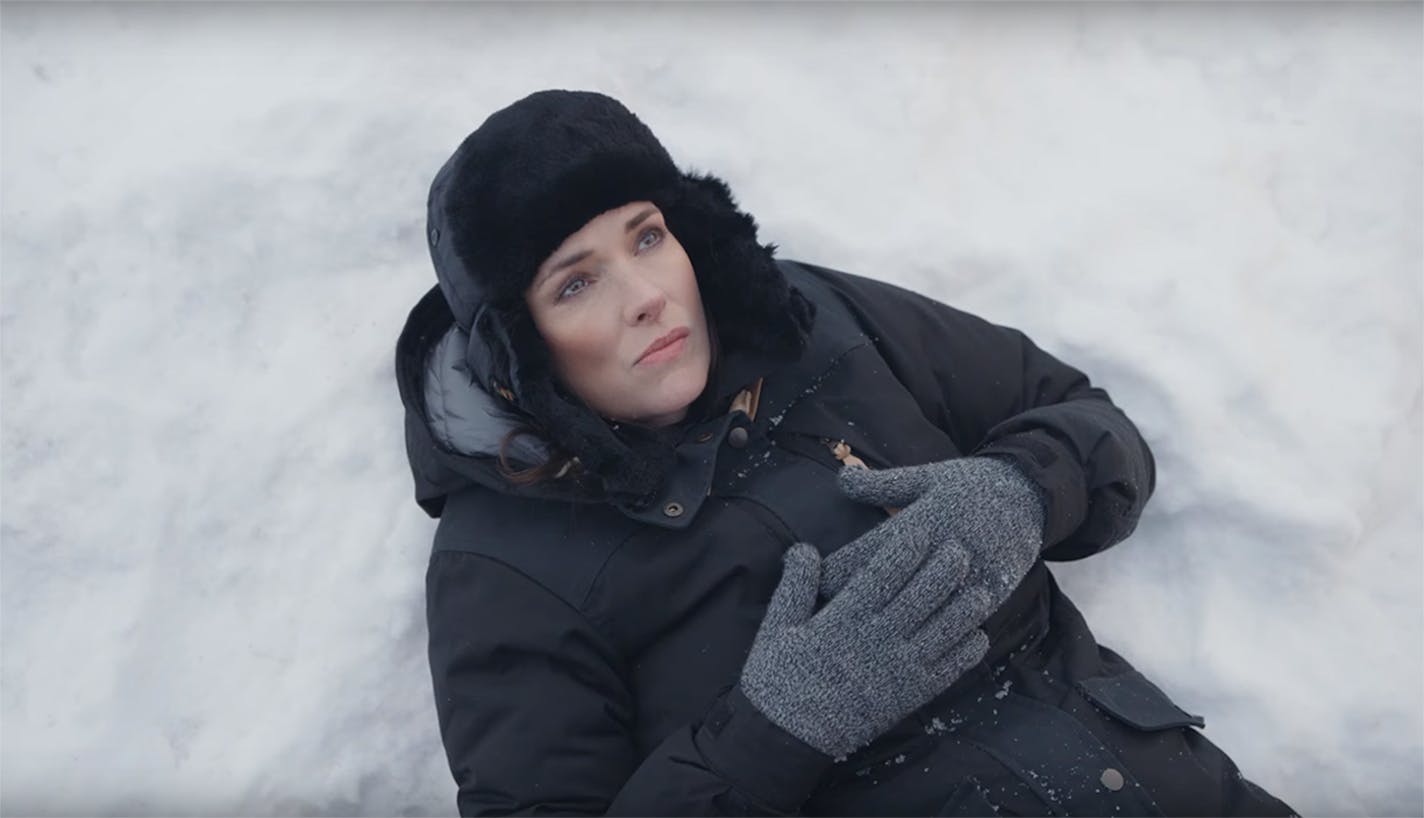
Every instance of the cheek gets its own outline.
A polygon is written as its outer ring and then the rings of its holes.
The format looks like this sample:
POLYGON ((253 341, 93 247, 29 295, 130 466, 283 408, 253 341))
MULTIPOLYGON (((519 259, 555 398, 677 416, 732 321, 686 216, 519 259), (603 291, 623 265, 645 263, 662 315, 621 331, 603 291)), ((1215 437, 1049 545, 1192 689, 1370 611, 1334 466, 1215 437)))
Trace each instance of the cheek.
POLYGON ((670 292, 678 302, 690 310, 700 308, 701 302, 699 286, 693 267, 683 251, 677 247, 681 257, 671 274, 675 283, 670 288, 670 292))
POLYGON ((618 339, 616 332, 610 331, 607 322, 598 322, 580 316, 559 322, 543 333, 560 372, 569 382, 577 383, 581 380, 588 380, 604 369, 612 365, 616 357, 618 339))
POLYGON ((700 308, 701 304, 700 293, 698 285, 695 276, 689 273, 685 286, 685 303, 694 308, 700 308))

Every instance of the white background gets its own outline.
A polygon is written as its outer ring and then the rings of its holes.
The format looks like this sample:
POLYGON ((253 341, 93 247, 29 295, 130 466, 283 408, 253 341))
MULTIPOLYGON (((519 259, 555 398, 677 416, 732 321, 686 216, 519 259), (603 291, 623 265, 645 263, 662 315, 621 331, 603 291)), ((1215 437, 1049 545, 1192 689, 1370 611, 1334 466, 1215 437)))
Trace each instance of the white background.
POLYGON ((1097 632, 1194 713, 1248 775, 1309 816, 1424 813, 1424 610, 1421 400, 1421 8, 1420 4, 751 6, 52 5, 3 7, 3 256, 3 515, 0 809, 9 814, 452 814, 455 795, 437 732, 424 653, 423 572, 434 525, 413 502, 392 365, 393 345, 408 308, 435 281, 422 236, 427 184, 453 147, 493 110, 541 87, 593 88, 620 98, 649 124, 684 167, 722 174, 782 254, 902 284, 1026 332, 1045 348, 1088 372, 1136 420, 1157 456, 1159 485, 1136 534, 1108 553, 1054 570, 1097 632))

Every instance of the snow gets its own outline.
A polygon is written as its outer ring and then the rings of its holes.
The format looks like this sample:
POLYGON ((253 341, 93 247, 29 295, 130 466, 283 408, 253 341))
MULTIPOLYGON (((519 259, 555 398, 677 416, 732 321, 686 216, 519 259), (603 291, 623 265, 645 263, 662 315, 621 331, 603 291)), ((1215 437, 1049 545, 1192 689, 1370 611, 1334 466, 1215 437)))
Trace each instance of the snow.
POLYGON ((322 4, 5 4, 0 14, 3 512, 0 606, 0 812, 7 814, 453 814, 454 790, 439 741, 424 654, 423 569, 434 526, 413 503, 391 362, 406 309, 434 282, 422 234, 428 181, 452 148, 491 111, 540 87, 593 88, 624 99, 686 167, 723 174, 781 254, 899 283, 1026 332, 1041 346, 1088 372, 1139 425, 1157 457, 1158 489, 1134 535, 1109 553, 1053 570, 1100 637, 1168 691, 1255 780, 1308 815, 1424 814, 1424 482, 1421 386, 1421 7, 1417 4, 832 5, 819 7, 322 4))

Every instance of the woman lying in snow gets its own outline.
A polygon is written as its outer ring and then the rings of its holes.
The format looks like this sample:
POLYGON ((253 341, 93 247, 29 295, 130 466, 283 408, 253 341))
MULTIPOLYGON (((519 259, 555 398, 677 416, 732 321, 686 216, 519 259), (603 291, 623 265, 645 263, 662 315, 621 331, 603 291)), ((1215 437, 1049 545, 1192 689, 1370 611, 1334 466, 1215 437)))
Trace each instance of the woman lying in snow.
POLYGON ((426 583, 436 709, 463 814, 860 815, 1290 815, 1288 806, 1242 777, 1231 760, 1197 730, 1204 725, 1096 639, 1042 561, 1078 559, 1106 549, 1131 534, 1154 486, 1154 460, 1134 425, 1086 375, 1039 349, 1024 335, 895 286, 813 265, 775 259, 719 178, 681 173, 651 132, 617 101, 595 93, 538 92, 488 117, 441 169, 430 192, 428 237, 439 284, 414 307, 397 347, 397 367, 418 502, 439 521, 426 583))

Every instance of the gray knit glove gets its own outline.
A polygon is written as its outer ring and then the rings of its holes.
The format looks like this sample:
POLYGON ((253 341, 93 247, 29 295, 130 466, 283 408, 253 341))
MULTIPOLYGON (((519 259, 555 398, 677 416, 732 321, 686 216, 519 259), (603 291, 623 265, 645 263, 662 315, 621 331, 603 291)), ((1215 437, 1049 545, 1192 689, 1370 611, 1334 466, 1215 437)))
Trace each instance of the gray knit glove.
POLYGON ((862 568, 819 613, 816 609, 822 565, 817 549, 805 543, 795 544, 785 552, 783 576, 771 600, 739 679, 745 697, 769 720, 807 744, 832 757, 842 757, 869 742, 939 694, 984 656, 988 641, 976 627, 987 613, 989 601, 983 590, 957 591, 969 565, 964 552, 951 548, 932 549, 937 539, 916 534, 877 543, 862 568))
POLYGON ((872 557, 878 542, 907 538, 922 542, 926 537, 936 540, 941 548, 965 548, 970 558, 965 587, 982 589, 991 600, 990 614, 1009 597, 1036 561, 1043 544, 1045 505, 1042 491, 1010 462, 992 457, 964 457, 916 466, 876 470, 847 465, 838 475, 839 488, 853 500, 902 509, 871 531, 886 531, 885 538, 861 538, 832 553, 825 561, 821 593, 824 598, 833 598, 872 557))

